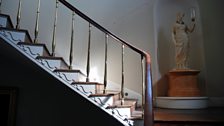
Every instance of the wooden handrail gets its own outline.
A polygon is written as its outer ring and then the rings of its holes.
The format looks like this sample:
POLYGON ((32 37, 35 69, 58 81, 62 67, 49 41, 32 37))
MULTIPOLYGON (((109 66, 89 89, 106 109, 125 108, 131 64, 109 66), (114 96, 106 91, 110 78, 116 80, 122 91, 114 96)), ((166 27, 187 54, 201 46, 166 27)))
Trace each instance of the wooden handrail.
POLYGON ((134 46, 118 37, 106 29, 90 18, 76 8, 68 2, 65 0, 59 0, 60 2, 72 11, 73 11, 82 18, 88 22, 93 26, 97 28, 109 36, 113 38, 122 44, 140 54, 145 58, 145 96, 144 113, 144 126, 153 126, 154 117, 153 114, 153 97, 152 86, 151 61, 150 55, 146 52, 134 46))

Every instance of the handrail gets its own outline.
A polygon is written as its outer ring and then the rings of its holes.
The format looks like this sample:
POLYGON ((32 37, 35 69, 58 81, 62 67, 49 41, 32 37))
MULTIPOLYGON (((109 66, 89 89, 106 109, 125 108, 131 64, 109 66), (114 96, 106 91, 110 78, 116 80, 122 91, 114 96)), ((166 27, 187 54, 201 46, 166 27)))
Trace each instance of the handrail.
POLYGON ((106 34, 117 40, 119 40, 117 41, 122 43, 120 44, 125 44, 127 46, 140 54, 144 55, 147 53, 143 51, 142 50, 137 48, 138 47, 135 47, 127 42, 126 42, 112 33, 106 29, 90 18, 76 8, 65 0, 58 0, 72 11, 75 11, 75 13, 90 23, 90 24, 94 26, 106 34))
POLYGON ((118 37, 106 29, 90 18, 76 8, 65 0, 59 0, 60 2, 72 11, 73 11, 82 18, 89 22, 92 26, 94 26, 109 36, 110 36, 115 39, 123 45, 124 45, 137 52, 142 55, 145 59, 145 94, 144 115, 144 126, 153 126, 154 117, 153 114, 153 100, 152 85, 151 68, 151 60, 150 55, 146 52, 132 45, 118 37))

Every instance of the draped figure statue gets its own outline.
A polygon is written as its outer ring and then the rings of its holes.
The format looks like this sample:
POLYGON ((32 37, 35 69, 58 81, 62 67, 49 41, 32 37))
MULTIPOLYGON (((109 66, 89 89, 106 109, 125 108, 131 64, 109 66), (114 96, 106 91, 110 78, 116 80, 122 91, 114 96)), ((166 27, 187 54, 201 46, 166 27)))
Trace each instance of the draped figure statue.
POLYGON ((188 64, 189 50, 190 46, 188 34, 189 33, 193 32, 195 27, 195 21, 192 17, 192 25, 193 26, 189 27, 185 24, 183 20, 184 14, 184 13, 179 12, 178 14, 177 12, 176 20, 175 24, 173 26, 172 33, 172 37, 175 47, 175 61, 176 65, 175 69, 188 69, 188 64))

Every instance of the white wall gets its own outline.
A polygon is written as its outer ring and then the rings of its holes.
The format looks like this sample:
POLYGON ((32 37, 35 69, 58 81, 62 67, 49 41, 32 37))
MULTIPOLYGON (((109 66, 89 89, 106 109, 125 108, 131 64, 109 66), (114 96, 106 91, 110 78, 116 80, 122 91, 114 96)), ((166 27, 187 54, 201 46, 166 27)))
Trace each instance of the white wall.
POLYGON ((203 30, 204 41, 205 57, 207 73, 206 79, 207 77, 207 93, 210 98, 211 103, 209 104, 212 106, 224 106, 224 94, 223 90, 224 86, 224 81, 223 77, 224 73, 224 69, 223 64, 224 64, 223 55, 224 40, 223 35, 224 31, 223 26, 224 18, 223 11, 223 7, 224 1, 222 0, 217 0, 213 1, 207 0, 198 0, 199 6, 201 11, 201 15, 203 30))
MULTIPOLYGON (((154 46, 153 37, 153 19, 152 21, 153 12, 152 8, 154 1, 152 0, 121 0, 123 1, 117 0, 96 0, 92 1, 86 0, 79 1, 69 0, 73 5, 77 7, 83 12, 101 25, 106 28, 113 33, 124 40, 151 54, 154 62, 153 55, 154 51, 153 44, 154 46)), ((139 74, 141 68, 140 63, 140 56, 125 48, 125 59, 126 63, 125 70, 125 84, 131 89, 141 94, 141 74, 139 74)), ((120 45, 117 45, 113 43, 109 43, 109 63, 116 66, 108 69, 109 73, 108 74, 108 79, 115 82, 119 84, 121 83, 121 74, 120 76, 121 70, 120 62, 121 49, 120 45)), ((93 67, 96 64, 102 64, 99 66, 103 66, 102 61, 93 63, 93 67)), ((109 39, 109 42, 112 42, 112 39, 109 39)), ((99 54, 103 55, 102 54, 103 49, 99 54)), ((102 71, 100 74, 102 75, 102 71)))

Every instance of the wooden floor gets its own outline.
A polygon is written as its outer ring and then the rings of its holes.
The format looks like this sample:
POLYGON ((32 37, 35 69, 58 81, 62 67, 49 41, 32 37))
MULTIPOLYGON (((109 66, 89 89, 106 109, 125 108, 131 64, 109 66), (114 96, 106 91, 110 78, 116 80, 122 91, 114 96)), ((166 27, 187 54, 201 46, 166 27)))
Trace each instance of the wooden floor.
POLYGON ((154 114, 155 126, 224 126, 224 108, 212 108, 193 110, 175 109, 169 109, 155 108, 154 110, 154 114))

